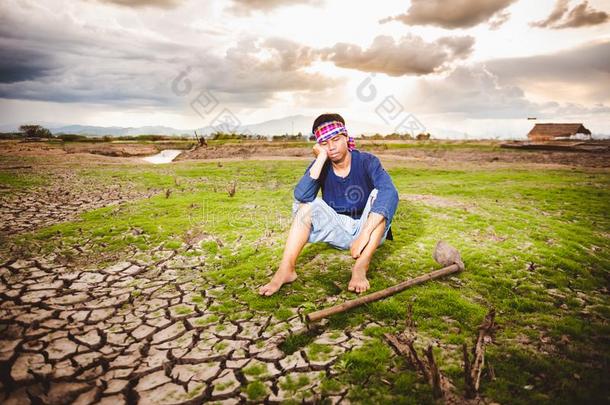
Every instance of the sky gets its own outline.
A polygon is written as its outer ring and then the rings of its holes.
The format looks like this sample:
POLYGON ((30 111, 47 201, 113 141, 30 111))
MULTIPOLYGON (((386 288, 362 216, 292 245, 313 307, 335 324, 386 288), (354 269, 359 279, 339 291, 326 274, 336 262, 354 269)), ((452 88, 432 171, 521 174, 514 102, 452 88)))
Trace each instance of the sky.
POLYGON ((582 122, 596 135, 610 135, 610 0, 378 0, 374 2, 339 0, 54 0, 3 0, 0 5, 0 127, 5 128, 31 122, 55 126, 71 124, 132 127, 161 125, 180 129, 197 128, 223 123, 227 127, 250 124, 297 115, 316 116, 325 112, 338 112, 345 118, 348 130, 354 134, 373 128, 381 132, 430 132, 434 137, 471 138, 523 138, 534 122, 582 122))

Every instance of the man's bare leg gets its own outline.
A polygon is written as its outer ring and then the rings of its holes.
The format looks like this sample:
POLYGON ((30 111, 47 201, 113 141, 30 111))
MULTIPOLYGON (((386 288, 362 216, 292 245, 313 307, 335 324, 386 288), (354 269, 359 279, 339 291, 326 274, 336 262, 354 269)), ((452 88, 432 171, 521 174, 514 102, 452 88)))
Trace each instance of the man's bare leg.
POLYGON ((311 204, 301 203, 293 220, 285 246, 283 257, 278 269, 272 278, 269 283, 259 288, 259 294, 269 296, 275 293, 283 284, 293 282, 297 277, 295 267, 298 256, 307 242, 311 231, 311 204))
POLYGON ((348 290, 360 293, 369 289, 370 285, 366 276, 372 257, 384 235, 386 222, 385 217, 371 233, 368 244, 365 247, 360 255, 357 259, 352 270, 352 276, 348 286, 348 290))

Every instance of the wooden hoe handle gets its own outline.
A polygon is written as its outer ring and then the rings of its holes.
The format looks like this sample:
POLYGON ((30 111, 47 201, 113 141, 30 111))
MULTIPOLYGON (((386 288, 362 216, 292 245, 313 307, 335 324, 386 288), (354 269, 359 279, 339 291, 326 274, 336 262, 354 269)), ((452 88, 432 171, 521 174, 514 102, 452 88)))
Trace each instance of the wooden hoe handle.
POLYGON ((378 300, 394 294, 412 286, 461 271, 459 264, 453 264, 443 268, 405 281, 393 286, 334 306, 307 314, 306 318, 308 322, 314 322, 334 314, 340 313, 363 304, 378 300))

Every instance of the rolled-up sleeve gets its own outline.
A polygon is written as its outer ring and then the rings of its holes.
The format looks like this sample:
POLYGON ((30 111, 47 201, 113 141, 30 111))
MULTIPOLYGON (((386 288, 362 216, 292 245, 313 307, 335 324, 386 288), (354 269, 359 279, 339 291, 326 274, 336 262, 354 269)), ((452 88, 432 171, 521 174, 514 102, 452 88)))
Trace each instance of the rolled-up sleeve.
POLYGON ((309 165, 306 170, 304 174, 297 184, 294 190, 294 198, 300 202, 310 202, 315 199, 320 188, 320 180, 312 178, 309 173, 310 169, 316 161, 314 159, 309 165))
POLYGON ((366 161, 365 166, 372 182, 374 187, 378 190, 377 196, 371 208, 371 212, 375 212, 384 216, 388 222, 391 222, 398 206, 399 198, 398 192, 392 181, 392 179, 382 166, 378 158, 374 155, 370 155, 370 158, 366 161))

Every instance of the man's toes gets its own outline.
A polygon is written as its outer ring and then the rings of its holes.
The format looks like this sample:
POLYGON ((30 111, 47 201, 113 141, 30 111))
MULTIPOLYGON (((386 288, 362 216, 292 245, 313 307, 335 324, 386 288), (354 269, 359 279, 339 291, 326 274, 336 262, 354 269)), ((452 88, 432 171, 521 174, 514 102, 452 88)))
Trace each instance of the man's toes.
POLYGON ((370 286, 367 280, 359 283, 354 286, 354 291, 358 293, 364 292, 368 290, 370 286))
POLYGON ((262 295, 268 296, 273 294, 273 287, 268 284, 266 284, 259 289, 259 294, 262 295))

